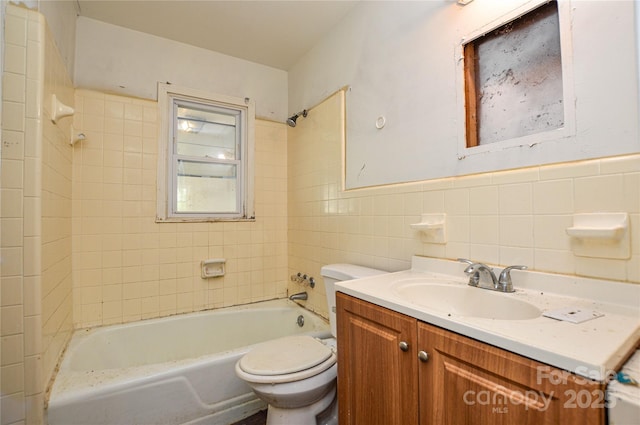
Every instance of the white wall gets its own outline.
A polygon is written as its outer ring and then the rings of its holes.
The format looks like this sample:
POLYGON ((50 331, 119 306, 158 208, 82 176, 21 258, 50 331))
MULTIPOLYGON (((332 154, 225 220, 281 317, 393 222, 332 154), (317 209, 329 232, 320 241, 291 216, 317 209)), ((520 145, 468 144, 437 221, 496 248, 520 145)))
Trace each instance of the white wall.
MULTIPOLYGON (((4 68, 4 26, 6 6, 6 0, 0 0, 0 73, 4 68)), ((0 79, 0 99, 2 99, 2 79, 0 79)), ((2 115, 2 102, 0 102, 0 118, 2 115)), ((2 157, 0 148, 0 150, 0 160, 2 157)), ((0 199, 0 206, 1 204, 1 197, 0 199)))
POLYGON ((510 14, 518 7, 533 7, 539 0, 500 1, 482 0, 463 7, 453 2, 362 2, 339 25, 289 71, 289 110, 293 111, 315 104, 339 88, 348 86, 347 103, 346 179, 348 188, 467 174, 588 158, 594 158, 640 151, 640 138, 638 134, 638 87, 637 54, 634 15, 635 1, 587 1, 559 2, 564 21, 560 24, 567 43, 565 84, 571 96, 564 98, 574 121, 574 130, 567 126, 566 134, 551 134, 543 144, 541 137, 534 137, 500 152, 487 154, 464 148, 464 109, 459 51, 462 38, 486 26, 495 25, 500 17, 510 14), (382 131, 375 128, 375 119, 381 115, 386 116, 386 125, 382 131))
POLYGON ((55 42, 57 48, 62 58, 70 77, 73 79, 73 74, 75 59, 76 11, 76 2, 67 0, 38 0, 38 10, 44 15, 55 42))
POLYGON ((639 82, 638 85, 638 100, 640 105, 640 8, 636 7, 635 10, 635 18, 636 46, 637 50, 636 55, 638 63, 637 64, 637 70, 639 82))
POLYGON ((283 122, 287 116, 287 73, 284 71, 162 38, 83 17, 77 19, 75 87, 104 91, 153 100, 157 100, 157 82, 166 82, 225 95, 253 98, 256 102, 256 116, 261 118, 283 122))
MULTIPOLYGON (((4 26, 5 16, 6 4, 5 0, 0 0, 0 70, 4 70, 4 26)), ((2 99, 2 82, 0 77, 0 99, 2 99)), ((0 102, 0 117, 2 117, 2 102, 0 102)), ((2 304, 1 290, 0 292, 0 307, 2 304)), ((2 273, 2 266, 0 261, 0 276, 2 273)), ((0 209, 2 205, 1 193, 0 194, 0 209)), ((0 422, 2 422, 2 413, 0 410, 0 422)), ((0 148, 0 161, 2 158, 2 151, 0 148)), ((2 381, 0 376, 0 389, 2 386, 2 381)), ((0 246, 2 246, 1 239, 0 235, 0 246)), ((1 357, 0 359, 0 365, 1 363, 1 357)), ((1 322, 0 327, 1 329, 1 322)), ((1 125, 0 128, 1 131, 1 125)))

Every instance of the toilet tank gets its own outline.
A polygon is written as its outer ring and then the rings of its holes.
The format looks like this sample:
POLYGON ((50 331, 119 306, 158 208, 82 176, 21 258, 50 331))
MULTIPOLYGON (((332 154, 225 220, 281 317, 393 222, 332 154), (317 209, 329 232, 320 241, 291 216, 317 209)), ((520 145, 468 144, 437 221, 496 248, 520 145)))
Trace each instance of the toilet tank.
POLYGON ((326 265, 321 268, 321 273, 325 286, 329 312, 329 318, 332 336, 336 336, 336 330, 337 326, 336 319, 336 304, 335 283, 338 282, 361 278, 388 273, 388 272, 376 269, 350 264, 334 264, 326 265))

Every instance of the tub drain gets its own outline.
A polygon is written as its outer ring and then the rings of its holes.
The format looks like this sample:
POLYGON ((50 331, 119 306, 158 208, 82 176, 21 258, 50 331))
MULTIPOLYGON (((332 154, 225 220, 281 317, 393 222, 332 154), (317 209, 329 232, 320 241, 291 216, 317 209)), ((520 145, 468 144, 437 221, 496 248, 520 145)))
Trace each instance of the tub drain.
POLYGON ((299 315, 296 322, 299 327, 303 327, 304 325, 304 317, 303 315, 299 315))

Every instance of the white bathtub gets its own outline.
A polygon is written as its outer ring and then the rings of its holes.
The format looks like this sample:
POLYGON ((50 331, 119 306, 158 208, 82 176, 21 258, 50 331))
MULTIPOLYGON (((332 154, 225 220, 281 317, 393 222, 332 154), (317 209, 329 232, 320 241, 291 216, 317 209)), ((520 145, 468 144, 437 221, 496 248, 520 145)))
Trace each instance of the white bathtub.
POLYGON ((234 375, 235 362, 256 343, 288 335, 304 333, 319 337, 330 336, 328 322, 288 300, 274 300, 254 304, 98 328, 78 330, 74 334, 62 361, 49 398, 47 413, 49 425, 81 425, 102 424, 106 425, 191 424, 229 424, 248 416, 265 407, 253 394, 249 387, 234 375), (304 326, 298 326, 297 319, 301 314, 304 318, 304 326))

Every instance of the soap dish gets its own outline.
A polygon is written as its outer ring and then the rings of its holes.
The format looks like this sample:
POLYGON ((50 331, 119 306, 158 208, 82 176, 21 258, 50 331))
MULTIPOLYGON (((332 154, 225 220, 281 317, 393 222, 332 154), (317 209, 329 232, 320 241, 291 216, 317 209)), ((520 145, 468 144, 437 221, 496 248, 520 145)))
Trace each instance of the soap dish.
POLYGON ((426 243, 432 243, 443 244, 447 242, 446 231, 446 213, 432 214, 425 213, 421 215, 421 222, 410 224, 411 228, 420 232, 422 241, 426 243))
POLYGON ((573 215, 573 226, 566 228, 566 232, 572 239, 572 249, 576 256, 596 258, 627 259, 631 257, 631 249, 628 212, 611 213, 582 213, 573 215))

